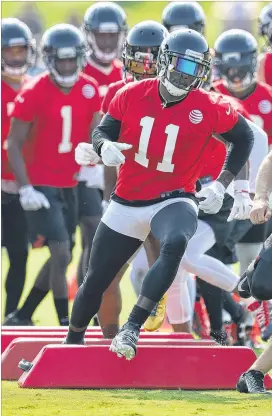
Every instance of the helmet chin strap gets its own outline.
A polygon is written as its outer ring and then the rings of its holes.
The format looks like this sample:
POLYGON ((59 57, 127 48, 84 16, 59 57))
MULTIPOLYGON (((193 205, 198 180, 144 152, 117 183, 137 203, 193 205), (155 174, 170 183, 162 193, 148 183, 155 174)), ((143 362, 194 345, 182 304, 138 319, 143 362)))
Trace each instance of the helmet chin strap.
POLYGON ((28 69, 28 64, 26 64, 21 67, 15 68, 17 67, 12 67, 4 63, 2 73, 10 77, 12 77, 16 78, 20 77, 26 73, 28 69))
POLYGON ((232 91, 240 93, 246 92, 247 89, 251 86, 255 79, 255 76, 251 77, 249 73, 248 73, 244 79, 240 82, 240 86, 238 88, 236 84, 226 78, 223 78, 223 80, 226 86, 232 91))
POLYGON ((75 73, 73 75, 67 76, 62 76, 53 68, 52 67, 51 71, 57 84, 62 87, 65 88, 69 88, 73 87, 77 80, 78 80, 79 70, 75 73))

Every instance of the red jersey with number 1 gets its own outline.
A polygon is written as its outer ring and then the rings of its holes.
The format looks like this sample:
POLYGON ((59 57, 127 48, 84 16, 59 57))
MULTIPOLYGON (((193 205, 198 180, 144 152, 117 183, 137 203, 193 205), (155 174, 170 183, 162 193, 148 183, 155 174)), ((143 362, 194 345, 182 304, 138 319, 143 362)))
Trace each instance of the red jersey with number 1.
MULTIPOLYGON (((268 136, 269 140, 269 144, 272 144, 272 87, 262 82, 257 82, 255 90, 249 96, 242 100, 235 99, 241 102, 244 107, 248 112, 252 121, 266 132, 268 136)), ((218 81, 213 84, 214 89, 220 93, 231 96, 231 94, 226 87, 222 81, 218 81)))
POLYGON ((182 188, 186 192, 193 192, 207 154, 208 145, 214 133, 223 133, 232 129, 238 120, 238 114, 230 104, 217 95, 209 94, 202 90, 194 90, 181 102, 173 106, 164 108, 158 93, 158 79, 148 79, 143 81, 129 83, 118 92, 109 107, 108 113, 114 118, 121 121, 121 129, 118 141, 133 145, 132 149, 123 152, 127 159, 120 169, 115 193, 119 197, 129 201, 150 200, 161 197, 164 193, 182 188))
POLYGON ((32 123, 32 128, 23 149, 28 176, 31 184, 58 187, 74 187, 77 183, 77 176, 80 166, 75 162, 74 153, 75 147, 81 142, 89 142, 89 130, 94 114, 100 110, 101 103, 96 82, 84 74, 80 74, 78 81, 71 89, 69 93, 62 92, 59 87, 54 84, 47 71, 25 85, 16 98, 14 107, 11 116, 26 122, 32 123))
MULTIPOLYGON (((15 90, 5 81, 1 80, 1 89, 2 93, 1 98, 1 160, 2 164, 1 169, 1 178, 8 180, 15 180, 14 176, 10 169, 8 165, 7 146, 7 139, 10 128, 10 115, 12 110, 13 110, 15 98, 20 90, 15 90)), ((28 81, 30 77, 26 76, 23 79, 22 85, 28 81)))
POLYGON ((84 73, 85 73, 95 79, 98 84, 100 97, 103 98, 107 91, 110 84, 122 80, 123 66, 120 60, 115 59, 109 67, 103 67, 97 64, 92 61, 89 61, 84 69, 84 73))

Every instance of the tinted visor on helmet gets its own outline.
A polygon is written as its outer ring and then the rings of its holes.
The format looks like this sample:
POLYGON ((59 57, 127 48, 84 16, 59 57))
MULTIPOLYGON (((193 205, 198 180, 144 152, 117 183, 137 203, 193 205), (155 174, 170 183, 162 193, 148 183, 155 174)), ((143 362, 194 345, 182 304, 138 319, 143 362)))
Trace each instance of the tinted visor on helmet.
POLYGON ((183 56, 177 55, 170 55, 167 74, 167 78, 171 84, 175 86, 176 88, 188 90, 192 88, 197 87, 199 83, 203 81, 209 68, 209 62, 195 58, 188 57, 184 55, 183 56))
POLYGON ((124 61, 126 70, 133 76, 138 80, 141 79, 155 77, 157 72, 157 67, 156 60, 154 56, 151 52, 142 52, 138 51, 134 53, 134 57, 133 54, 126 54, 124 61))

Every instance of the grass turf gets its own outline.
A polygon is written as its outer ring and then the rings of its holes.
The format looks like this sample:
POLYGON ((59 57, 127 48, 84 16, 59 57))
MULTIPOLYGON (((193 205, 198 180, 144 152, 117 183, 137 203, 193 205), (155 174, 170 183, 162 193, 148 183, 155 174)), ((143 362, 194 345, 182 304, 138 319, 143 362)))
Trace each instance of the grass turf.
POLYGON ((102 416, 193 416, 197 415, 206 416, 217 415, 246 416, 250 411, 253 416, 272 416, 271 396, 248 396, 228 391, 199 391, 195 392, 179 391, 165 391, 157 390, 153 391, 135 390, 101 390, 97 391, 85 390, 38 390, 20 389, 15 382, 2 382, 2 411, 4 416, 102 416))

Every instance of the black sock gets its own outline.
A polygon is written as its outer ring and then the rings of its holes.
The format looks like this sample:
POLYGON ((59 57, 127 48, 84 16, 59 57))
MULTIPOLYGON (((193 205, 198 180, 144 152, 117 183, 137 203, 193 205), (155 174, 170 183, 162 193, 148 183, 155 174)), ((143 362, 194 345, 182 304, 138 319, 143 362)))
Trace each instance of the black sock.
POLYGON ((140 328, 144 323, 149 316, 151 312, 136 305, 133 308, 133 309, 129 316, 128 321, 130 323, 132 323, 140 328))
POLYGON ((66 298, 60 298, 58 299, 54 298, 54 302, 58 317, 59 322, 61 326, 67 326, 69 325, 68 310, 68 299, 66 298))
POLYGON ((20 319, 31 319, 32 316, 34 312, 38 306, 46 296, 47 295, 49 291, 44 291, 34 286, 32 289, 25 302, 21 309, 18 311, 17 316, 20 319))
POLYGON ((84 331, 78 331, 76 332, 72 330, 71 329, 70 327, 67 335, 66 338, 67 345, 68 344, 79 344, 83 343, 84 339, 84 337, 86 329, 82 330, 84 331))

